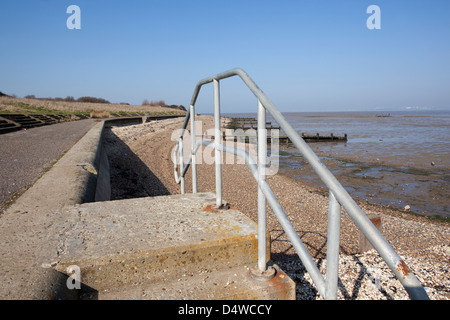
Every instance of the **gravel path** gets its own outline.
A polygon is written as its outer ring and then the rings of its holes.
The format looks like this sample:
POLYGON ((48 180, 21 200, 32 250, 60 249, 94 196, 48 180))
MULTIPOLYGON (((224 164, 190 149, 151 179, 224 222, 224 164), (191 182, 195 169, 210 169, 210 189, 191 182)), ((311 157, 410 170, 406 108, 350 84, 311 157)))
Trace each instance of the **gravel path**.
POLYGON ((71 148, 94 124, 96 120, 89 119, 62 123, 29 129, 6 134, 0 135, 0 209, 18 192, 22 192, 46 171, 63 153, 71 148))
MULTIPOLYGON (((117 177, 112 181, 114 199, 154 195, 176 194, 180 193, 180 187, 174 181, 171 151, 175 143, 171 137, 173 130, 180 128, 184 119, 171 119, 132 126, 122 127, 115 127, 106 131, 105 135, 111 165, 112 175, 117 177)), ((450 299, 449 259, 450 255, 450 226, 445 223, 407 214, 388 208, 362 203, 358 203, 367 214, 375 213, 381 216, 383 227, 382 233, 423 285, 431 299, 450 299)), ((372 250, 362 254, 358 253, 359 230, 344 211, 341 222, 339 299, 408 299, 407 293, 377 253, 372 250)), ((276 175, 266 177, 268 182, 321 272, 325 274, 328 199, 316 190, 288 177, 276 175)), ((297 284, 297 298, 302 299, 321 299, 314 285, 269 207, 267 227, 272 239, 272 259, 283 268, 297 284)), ((245 164, 223 164, 223 199, 257 222, 257 185, 245 164)), ((198 192, 215 191, 214 165, 203 163, 198 167, 198 192)), ((212 118, 208 116, 200 116, 195 120, 202 121, 203 129, 212 128, 212 118)), ((191 191, 190 169, 186 181, 186 191, 191 191)))

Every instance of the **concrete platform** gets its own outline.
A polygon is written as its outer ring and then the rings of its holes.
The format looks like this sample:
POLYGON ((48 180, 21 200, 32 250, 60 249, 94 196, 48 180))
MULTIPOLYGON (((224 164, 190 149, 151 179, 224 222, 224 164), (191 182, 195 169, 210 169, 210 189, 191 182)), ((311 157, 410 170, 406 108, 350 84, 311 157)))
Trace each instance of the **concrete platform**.
POLYGON ((101 299, 228 299, 235 298, 244 299, 295 298, 295 284, 280 270, 275 278, 266 282, 254 279, 250 276, 249 268, 257 264, 257 225, 240 212, 232 209, 226 210, 214 210, 215 195, 211 193, 195 194, 142 198, 81 204, 64 208, 63 215, 76 220, 59 247, 58 262, 54 269, 71 276, 68 267, 74 264, 80 268, 81 282, 98 293, 94 297, 101 299))
POLYGON ((235 267, 213 271, 205 271, 195 275, 185 274, 170 281, 160 281, 145 285, 131 285, 110 290, 106 290, 83 295, 82 299, 115 300, 121 300, 124 296, 129 300, 295 300, 295 283, 281 270, 276 266, 276 274, 274 278, 268 281, 262 281, 254 279, 250 274, 248 266, 239 266, 235 267))

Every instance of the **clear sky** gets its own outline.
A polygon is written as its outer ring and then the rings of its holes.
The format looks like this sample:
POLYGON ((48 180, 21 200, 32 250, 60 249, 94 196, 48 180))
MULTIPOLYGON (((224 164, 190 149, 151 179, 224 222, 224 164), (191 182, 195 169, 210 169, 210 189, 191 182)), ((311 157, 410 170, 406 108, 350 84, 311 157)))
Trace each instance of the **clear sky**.
MULTIPOLYGON (((116 0, 0 0, 0 91, 20 97, 30 94, 40 97, 93 96, 119 103, 141 104, 143 100, 164 100, 168 104, 188 105, 196 83, 203 78, 236 67, 243 68, 281 111, 344 111, 385 109, 392 110, 407 107, 427 107, 450 110, 450 0, 436 0, 369 0, 221 0, 116 0), (81 8, 81 30, 67 29, 66 21, 71 16, 65 11, 73 3, 81 8), (365 11, 373 3, 381 9, 380 29, 367 29, 366 21, 371 15, 365 11)), ((238 79, 221 80, 222 112, 255 112, 256 100, 238 79)), ((201 91, 197 111, 203 113, 212 112, 212 85, 201 91)))

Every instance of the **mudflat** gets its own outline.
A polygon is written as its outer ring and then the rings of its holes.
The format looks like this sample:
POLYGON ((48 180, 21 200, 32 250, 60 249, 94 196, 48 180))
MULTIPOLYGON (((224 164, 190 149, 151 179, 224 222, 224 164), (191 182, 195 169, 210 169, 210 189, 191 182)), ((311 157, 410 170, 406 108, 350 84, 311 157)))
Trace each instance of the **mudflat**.
MULTIPOLYGON (((358 198, 369 202, 392 207, 399 210, 407 211, 426 216, 433 216, 449 219, 449 206, 450 190, 448 186, 450 179, 450 170, 441 166, 434 167, 430 165, 411 166, 399 160, 382 161, 383 157, 375 158, 368 162, 366 157, 357 152, 344 155, 327 154, 327 142, 318 144, 311 144, 312 149, 321 157, 323 162, 338 179, 351 195, 358 198)), ((302 181, 302 182, 315 187, 326 187, 302 157, 290 156, 289 163, 295 161, 295 166, 288 164, 280 166, 280 173, 302 181)), ((418 155, 424 152, 418 151, 418 155)), ((379 150, 380 156, 383 151, 379 150)), ((289 150, 293 148, 284 148, 289 150)))

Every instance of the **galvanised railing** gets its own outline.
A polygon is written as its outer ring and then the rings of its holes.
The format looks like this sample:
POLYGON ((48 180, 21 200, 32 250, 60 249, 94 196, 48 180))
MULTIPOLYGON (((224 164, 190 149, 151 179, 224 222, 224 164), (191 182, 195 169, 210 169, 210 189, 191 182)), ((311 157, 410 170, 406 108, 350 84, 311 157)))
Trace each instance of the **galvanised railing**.
POLYGON ((185 194, 185 183, 184 178, 189 167, 192 166, 192 192, 197 194, 197 179, 196 156, 198 148, 202 145, 209 146, 215 149, 216 202, 218 208, 222 207, 222 152, 229 152, 244 158, 253 176, 258 184, 258 263, 257 267, 260 274, 267 273, 266 256, 266 200, 270 206, 315 284, 320 294, 327 299, 337 299, 340 231, 340 215, 342 206, 387 264, 405 288, 411 299, 429 299, 422 285, 391 246, 329 170, 325 166, 312 150, 290 125, 262 91, 243 69, 237 68, 203 79, 197 83, 176 145, 173 151, 174 173, 176 182, 181 184, 181 192, 185 194), (267 138, 265 129, 266 117, 266 110, 284 131, 291 141, 309 163, 329 190, 329 198, 327 244, 327 265, 325 278, 323 277, 266 181, 266 167, 267 138), (219 81, 233 76, 239 76, 256 97, 258 102, 257 111, 258 130, 257 145, 257 163, 246 151, 221 144, 222 138, 220 127, 220 92, 219 81), (195 104, 199 93, 202 86, 212 82, 214 86, 214 142, 203 140, 196 141, 195 114, 195 104), (189 122, 191 131, 191 147, 189 159, 185 165, 184 161, 183 136, 189 122), (179 153, 179 166, 177 159, 177 153, 179 153))

